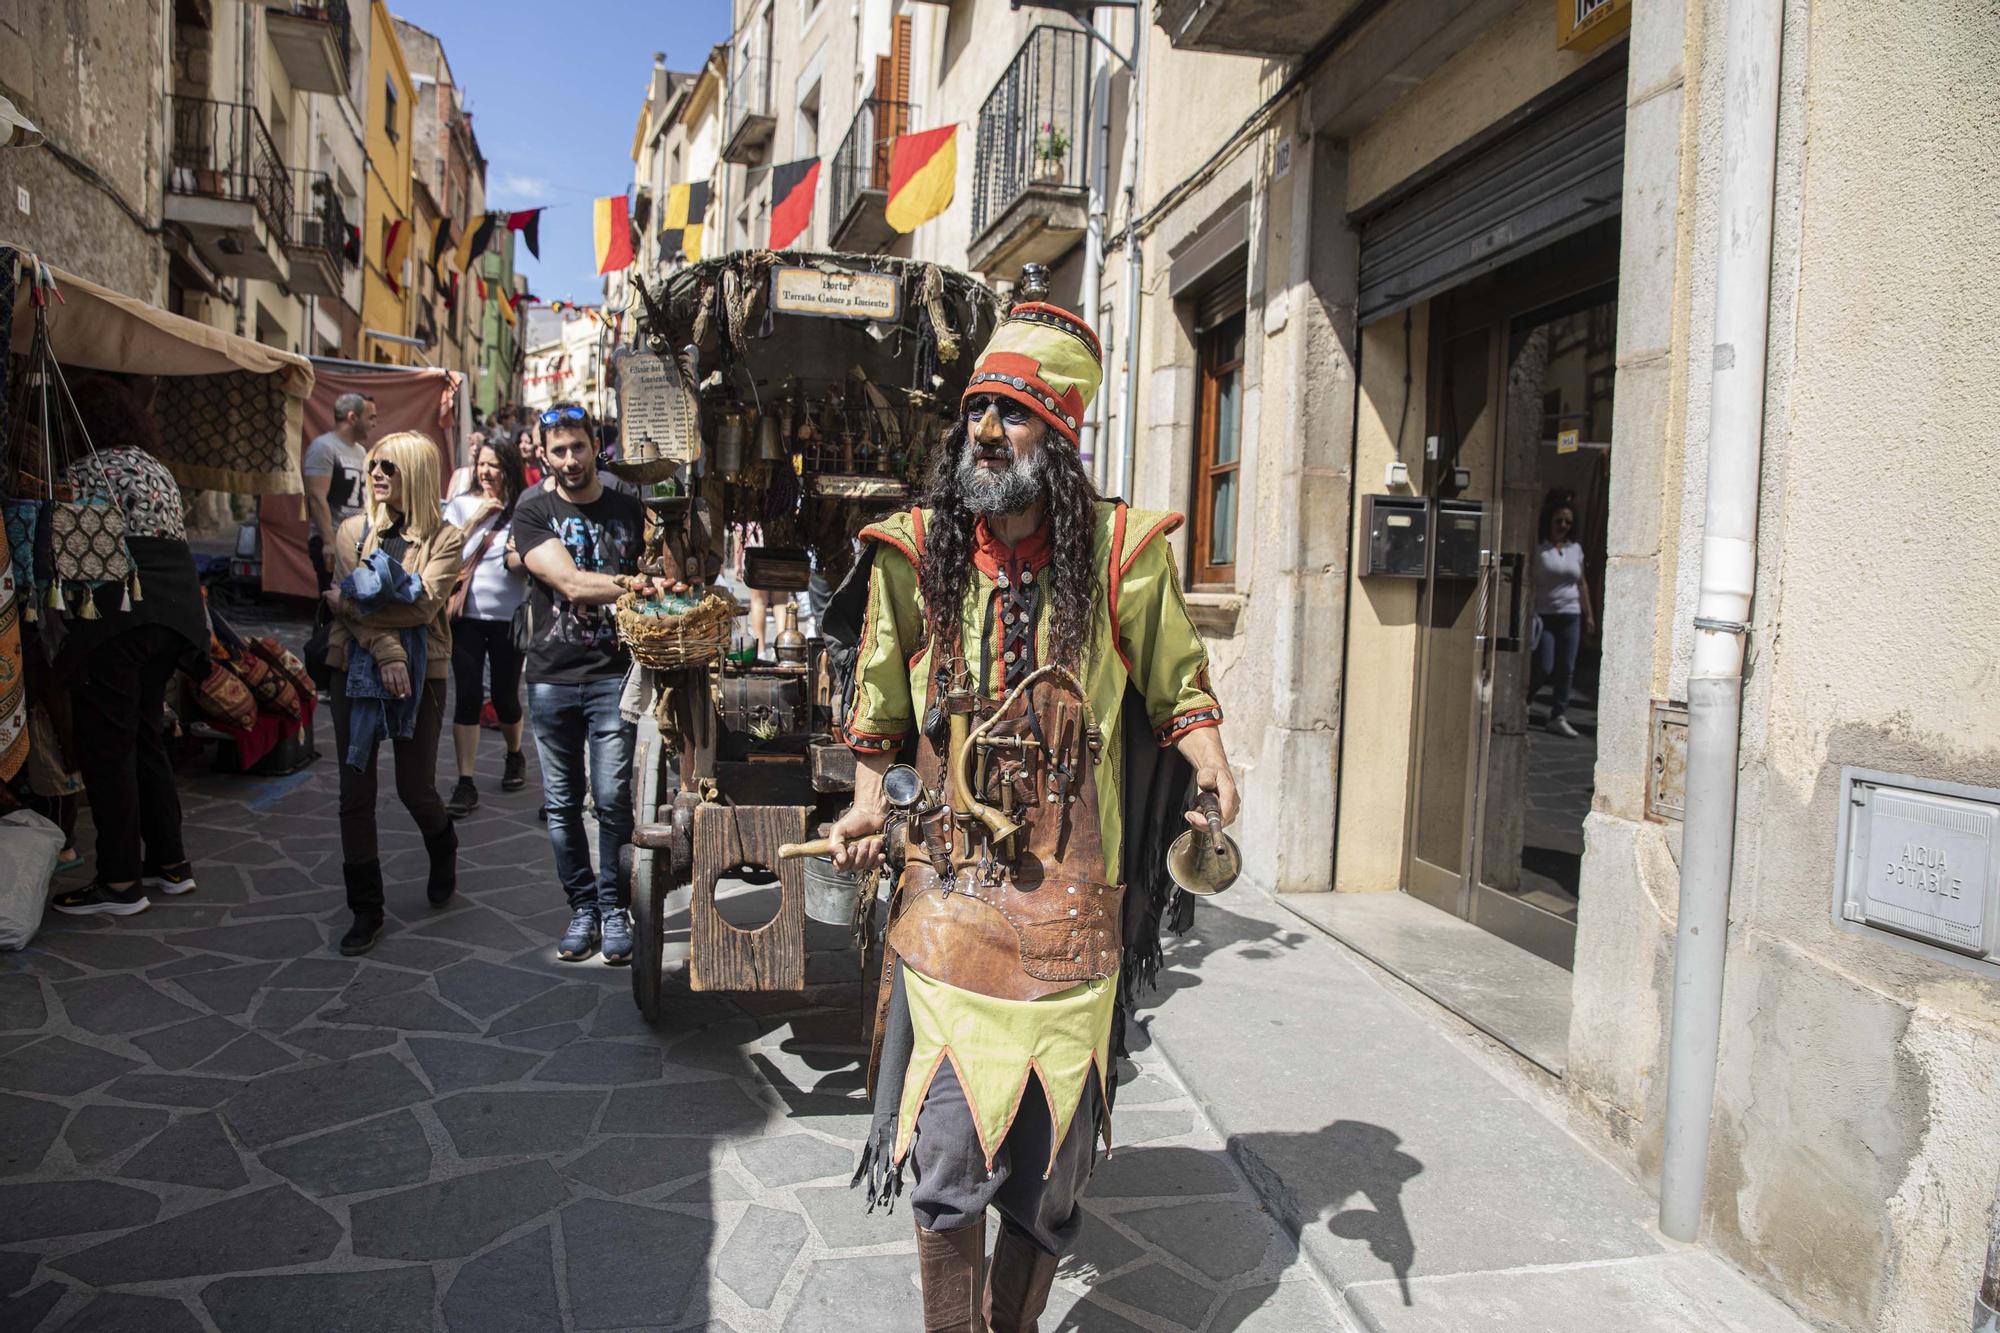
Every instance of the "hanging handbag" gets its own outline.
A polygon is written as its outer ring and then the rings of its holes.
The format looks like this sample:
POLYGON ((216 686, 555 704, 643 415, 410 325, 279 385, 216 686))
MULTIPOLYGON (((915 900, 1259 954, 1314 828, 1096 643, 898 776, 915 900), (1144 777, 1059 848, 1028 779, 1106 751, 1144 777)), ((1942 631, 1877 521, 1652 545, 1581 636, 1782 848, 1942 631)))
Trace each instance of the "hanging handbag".
POLYGON ((502 525, 500 521, 506 515, 499 515, 478 544, 462 563, 447 604, 447 622, 456 621, 464 616, 472 580, 477 569, 486 556, 502 525))
MULTIPOLYGON (((34 316, 33 336, 16 406, 14 438, 9 441, 11 460, 19 477, 30 463, 39 462, 39 497, 16 497, 37 505, 31 544, 34 597, 26 600, 91 620, 100 616, 96 595, 99 589, 123 586, 122 610, 143 595, 126 539, 125 515, 80 414, 48 335, 46 307, 55 286, 46 266, 34 260, 30 279, 34 316), (58 467, 67 473, 69 494, 58 497, 58 467), (31 457, 30 431, 39 438, 39 460, 31 457)), ((9 506, 9 534, 26 537, 28 517, 24 509, 9 506)))

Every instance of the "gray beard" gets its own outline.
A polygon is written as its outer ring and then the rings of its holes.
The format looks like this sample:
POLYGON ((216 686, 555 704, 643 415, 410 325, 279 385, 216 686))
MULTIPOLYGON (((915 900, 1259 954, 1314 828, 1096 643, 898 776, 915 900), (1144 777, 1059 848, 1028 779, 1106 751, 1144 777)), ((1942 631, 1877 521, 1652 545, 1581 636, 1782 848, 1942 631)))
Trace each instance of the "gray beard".
POLYGON ((1018 460, 1002 473, 989 473, 979 468, 976 461, 976 447, 968 444, 955 470, 955 484, 968 509, 983 516, 1020 514, 1044 497, 1043 448, 1036 449, 1025 462, 1018 460))

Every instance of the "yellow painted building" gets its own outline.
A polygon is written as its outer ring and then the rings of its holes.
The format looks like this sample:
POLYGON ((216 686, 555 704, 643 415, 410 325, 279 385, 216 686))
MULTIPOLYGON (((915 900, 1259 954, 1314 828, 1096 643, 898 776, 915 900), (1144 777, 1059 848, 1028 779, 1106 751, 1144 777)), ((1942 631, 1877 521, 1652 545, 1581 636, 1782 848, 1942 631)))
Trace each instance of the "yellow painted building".
POLYGON ((366 141, 368 161, 363 232, 364 267, 361 354, 364 360, 407 365, 415 361, 411 345, 396 340, 413 336, 412 280, 428 241, 413 235, 396 272, 384 268, 388 237, 398 222, 406 230, 417 226, 413 215, 412 118, 415 90, 389 9, 381 0, 372 0, 370 7, 370 83, 366 96, 366 141))

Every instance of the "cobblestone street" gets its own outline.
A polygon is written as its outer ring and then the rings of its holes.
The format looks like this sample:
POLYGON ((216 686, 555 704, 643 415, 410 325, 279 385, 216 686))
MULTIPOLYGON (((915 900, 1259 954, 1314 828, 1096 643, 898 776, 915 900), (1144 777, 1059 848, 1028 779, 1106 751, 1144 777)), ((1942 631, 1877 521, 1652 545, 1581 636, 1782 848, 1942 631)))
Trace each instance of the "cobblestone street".
MULTIPOLYGON (((392 930, 364 961, 340 959, 330 946, 344 926, 330 737, 321 725, 322 758, 294 778, 258 781, 183 769, 187 829, 201 887, 128 919, 52 917, 31 947, 0 962, 0 1329, 359 1333, 584 1329, 864 1330, 919 1326, 909 1212, 870 1215, 848 1182, 866 1129, 857 961, 838 930, 814 927, 807 995, 724 999, 677 990, 657 1031, 638 1018, 623 968, 556 962, 552 943, 567 918, 535 811, 538 787, 501 797, 492 739, 482 807, 463 824, 461 895, 443 912, 423 904, 421 845, 397 806, 382 809, 392 930)), ((1322 1287, 1256 1199, 1165 1061, 1143 1050, 1119 1096, 1118 1151, 1098 1166, 1080 1249, 1063 1269, 1044 1329, 1291 1330, 1344 1326, 1322 1287)))

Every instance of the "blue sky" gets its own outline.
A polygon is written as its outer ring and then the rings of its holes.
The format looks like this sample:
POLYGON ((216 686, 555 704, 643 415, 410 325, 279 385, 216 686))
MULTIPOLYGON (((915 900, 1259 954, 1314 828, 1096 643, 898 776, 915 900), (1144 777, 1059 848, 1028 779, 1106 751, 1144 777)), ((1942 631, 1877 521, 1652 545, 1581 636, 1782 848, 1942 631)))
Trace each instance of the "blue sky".
POLYGON ((601 297, 601 279, 595 274, 591 203, 595 197, 625 192, 631 179, 630 146, 656 50, 666 52, 669 69, 698 69, 712 46, 728 38, 730 0, 389 0, 392 12, 438 35, 471 112, 481 150, 487 159, 487 207, 502 210, 547 206, 541 222, 539 264, 517 243, 517 261, 537 298, 593 302, 601 297))

